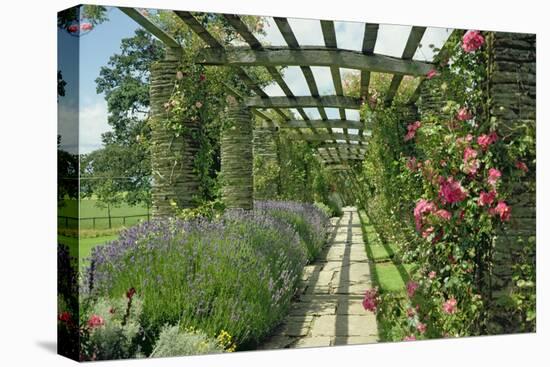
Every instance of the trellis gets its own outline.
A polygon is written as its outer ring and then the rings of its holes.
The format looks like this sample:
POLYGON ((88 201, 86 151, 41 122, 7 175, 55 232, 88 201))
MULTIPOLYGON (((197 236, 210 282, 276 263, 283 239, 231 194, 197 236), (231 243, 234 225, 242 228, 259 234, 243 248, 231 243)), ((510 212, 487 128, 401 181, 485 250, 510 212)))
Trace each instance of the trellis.
MULTIPOLYGON (((258 40, 237 15, 224 15, 225 19, 244 40, 248 46, 224 46, 211 35, 208 31, 189 11, 174 11, 175 15, 189 27, 207 46, 198 53, 196 64, 226 66, 234 69, 239 77, 254 95, 245 97, 227 85, 227 93, 236 97, 229 105, 228 117, 237 128, 223 133, 221 142, 223 197, 229 207, 250 208, 252 204, 252 190, 253 129, 263 130, 262 137, 263 141, 274 135, 278 129, 288 129, 294 133, 288 134, 289 140, 305 140, 315 145, 317 158, 328 168, 337 171, 347 171, 350 162, 362 161, 370 132, 366 130, 364 121, 348 120, 345 109, 359 110, 363 99, 368 97, 371 72, 393 74, 384 102, 390 106, 405 75, 420 78, 420 83, 409 102, 414 104, 426 73, 433 68, 432 63, 412 60, 427 27, 412 27, 402 55, 398 58, 374 53, 378 34, 378 24, 365 23, 364 33, 361 52, 338 48, 334 21, 320 20, 324 46, 312 46, 299 44, 287 19, 279 17, 273 18, 287 45, 283 47, 265 46, 258 40), (246 67, 264 67, 284 93, 283 97, 271 97, 257 85, 247 73, 246 67), (311 95, 295 96, 283 78, 277 67, 299 66, 306 82, 311 95), (360 97, 344 96, 340 68, 360 70, 360 97), (311 66, 329 66, 335 95, 320 95, 311 66), (329 119, 324 108, 337 108, 340 119, 329 119), (304 108, 316 108, 321 118, 311 120, 304 108), (281 121, 276 121, 261 111, 266 109, 271 109, 281 117, 281 121), (296 109, 302 120, 293 119, 285 113, 286 109, 296 109), (251 118, 252 113, 262 121, 254 127, 251 118), (356 129, 358 134, 350 134, 348 129, 356 129), (343 129, 341 134, 332 129, 343 129)), ((167 54, 168 65, 173 68, 173 61, 181 51, 182 45, 134 8, 119 8, 166 45, 169 50, 167 54)), ((164 183, 159 185, 163 189, 153 194, 158 215, 164 215, 160 201, 168 201, 167 185, 174 183, 159 175, 155 180, 164 183)), ((192 197, 196 183, 187 171, 187 182, 180 189, 192 190, 187 196, 192 197)), ((273 157, 273 153, 262 149, 260 154, 273 157)), ((165 83, 171 79, 167 74, 159 78, 165 83)), ((189 151, 183 151, 177 153, 189 158, 189 151)), ((155 160, 160 161, 164 159, 159 151, 155 160)), ((183 206, 189 206, 189 200, 183 200, 183 206)), ((170 68, 159 68, 169 74, 170 68)), ((157 80, 160 76, 152 76, 152 80, 157 80)), ((167 143, 164 139, 162 146, 166 147, 167 143)))

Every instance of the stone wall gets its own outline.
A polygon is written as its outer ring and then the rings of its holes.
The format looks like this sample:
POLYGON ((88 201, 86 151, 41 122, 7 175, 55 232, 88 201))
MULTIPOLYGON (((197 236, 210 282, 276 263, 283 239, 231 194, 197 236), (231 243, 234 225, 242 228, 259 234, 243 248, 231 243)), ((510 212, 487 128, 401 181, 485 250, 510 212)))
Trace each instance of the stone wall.
MULTIPOLYGON (((523 125, 534 130, 536 126, 536 36, 532 34, 524 34, 497 32, 492 34, 492 50, 490 63, 489 88, 492 103, 490 107, 490 114, 500 135, 506 140, 512 139, 518 136, 525 136, 526 130, 517 128, 523 125)), ((512 320, 505 319, 506 315, 498 315, 498 307, 506 298, 510 291, 512 284, 512 273, 523 249, 529 240, 533 241, 536 234, 536 206, 535 184, 536 172, 534 166, 530 166, 527 176, 520 182, 504 182, 512 192, 512 196, 509 202, 512 208, 512 219, 495 240, 494 255, 494 267, 492 276, 493 302, 495 306, 495 325, 504 323, 507 327, 495 332, 513 332, 517 329, 512 320)), ((531 261, 535 261, 533 252, 531 261)))

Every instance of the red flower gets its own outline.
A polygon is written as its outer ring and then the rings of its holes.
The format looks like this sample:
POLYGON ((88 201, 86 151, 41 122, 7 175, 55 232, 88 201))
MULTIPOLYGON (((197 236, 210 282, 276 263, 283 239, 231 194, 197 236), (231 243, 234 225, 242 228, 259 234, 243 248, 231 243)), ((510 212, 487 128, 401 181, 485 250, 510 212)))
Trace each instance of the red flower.
POLYGON ((365 294, 362 304, 365 310, 373 312, 376 312, 377 307, 379 302, 378 297, 378 290, 377 288, 373 288, 366 291, 365 294))
POLYGON ((78 32, 79 28, 78 25, 74 24, 72 25, 70 25, 67 29, 70 33, 74 33, 78 32))
POLYGON ((456 300, 454 297, 451 297, 450 299, 444 302, 442 308, 443 308, 443 312, 448 314, 452 314, 456 312, 457 301, 456 300))
POLYGON ((436 275, 436 272, 434 271, 430 271, 428 274, 428 278, 432 280, 435 279, 436 275))
POLYGON ((480 166, 480 161, 476 158, 478 154, 476 150, 469 147, 465 147, 467 148, 464 150, 463 159, 463 163, 464 167, 463 170, 466 174, 475 175, 480 166))
POLYGON ((434 69, 432 69, 427 72, 426 77, 427 79, 431 79, 439 74, 438 73, 435 69, 434 69))
POLYGON ((65 311, 58 316, 58 320, 67 323, 71 321, 71 316, 69 312, 65 311))
POLYGON ((415 122, 408 125, 407 127, 408 131, 404 138, 404 141, 407 141, 413 139, 417 130, 419 129, 421 125, 420 121, 415 121, 415 122))
POLYGON ((411 298, 413 297, 415 293, 419 286, 419 284, 418 283, 413 281, 409 281, 406 286, 407 290, 407 295, 411 298))
POLYGON ((416 339, 415 335, 411 335, 413 334, 406 336, 405 336, 403 340, 404 341, 415 341, 416 339))
POLYGON ((517 161, 515 164, 516 168, 520 169, 521 170, 526 173, 530 170, 528 169, 527 165, 524 162, 520 161, 517 161))
POLYGON ((422 334, 424 334, 427 328, 427 325, 421 322, 418 322, 417 326, 416 327, 418 331, 422 334))
POLYGON ((206 76, 204 74, 200 74, 199 79, 201 81, 202 81, 206 80, 206 76))
POLYGON ((407 313, 407 317, 409 318, 413 318, 416 314, 416 310, 412 308, 408 308, 406 312, 407 313))
POLYGON ((478 205, 481 206, 491 205, 496 197, 496 192, 494 191, 487 192, 483 191, 481 193, 480 191, 480 196, 478 200, 478 205))
POLYGON ((435 214, 437 217, 446 221, 448 221, 450 220, 452 216, 451 212, 448 211, 444 209, 440 209, 436 211, 435 214))
POLYGON ((432 202, 424 199, 420 199, 417 203, 413 213, 415 218, 416 228, 417 231, 420 231, 422 227, 423 221, 423 217, 433 212, 437 209, 436 205, 432 202))
POLYGON ((88 325, 91 329, 99 327, 103 325, 104 325, 104 320, 101 316, 97 315, 93 314, 88 321, 88 325))
POLYGON ((475 30, 470 30, 464 34, 462 42, 462 47, 465 52, 473 52, 480 48, 484 43, 484 38, 480 33, 479 31, 475 30))
POLYGON ((466 121, 471 119, 472 117, 472 115, 465 106, 458 111, 457 116, 456 116, 459 121, 466 121))
POLYGON ((445 179, 441 178, 440 185, 439 196, 441 199, 443 204, 451 204, 463 201, 467 196, 467 192, 462 186, 460 182, 456 180, 452 177, 445 179))

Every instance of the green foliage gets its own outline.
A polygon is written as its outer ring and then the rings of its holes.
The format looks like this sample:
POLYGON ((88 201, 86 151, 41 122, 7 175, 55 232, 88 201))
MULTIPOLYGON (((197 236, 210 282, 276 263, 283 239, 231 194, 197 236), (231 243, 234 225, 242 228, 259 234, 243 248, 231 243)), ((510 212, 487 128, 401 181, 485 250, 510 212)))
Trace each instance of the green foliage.
POLYGON ((196 330, 183 330, 178 326, 165 326, 160 332, 159 337, 151 354, 150 357, 168 357, 190 355, 194 355, 214 353, 220 353, 224 352, 224 347, 219 344, 218 340, 210 337, 203 332, 196 330))

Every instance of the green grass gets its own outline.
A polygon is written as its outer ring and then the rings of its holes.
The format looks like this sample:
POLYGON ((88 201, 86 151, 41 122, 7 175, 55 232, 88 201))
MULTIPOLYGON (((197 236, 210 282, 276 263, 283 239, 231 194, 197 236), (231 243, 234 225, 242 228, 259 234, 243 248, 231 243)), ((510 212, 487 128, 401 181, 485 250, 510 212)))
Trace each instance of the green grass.
MULTIPOLYGON (((121 216, 144 215, 140 218, 126 218, 124 223, 122 218, 113 218, 111 223, 113 228, 124 226, 131 226, 136 224, 147 216, 147 208, 143 205, 130 206, 126 204, 119 205, 121 206, 111 208, 111 217, 121 216)), ((80 218, 103 217, 108 217, 107 209, 101 208, 97 205, 97 200, 91 199, 80 200, 80 218)), ((66 199, 63 207, 59 208, 58 213, 59 216, 78 217, 78 200, 74 199, 66 199)), ((93 221, 90 219, 80 219, 80 229, 93 229, 93 221)), ((108 219, 96 219, 95 229, 105 229, 109 227, 108 219)), ((64 219, 58 219, 58 226, 64 227, 66 224, 64 219)), ((69 220, 69 227, 76 227, 76 221, 69 220)))
POLYGON ((377 262, 388 260, 390 260, 395 254, 396 250, 396 246, 394 245, 390 245, 386 247, 381 245, 371 245, 369 246, 368 246, 370 250, 369 258, 374 261, 377 262))
POLYGON ((99 237, 91 238, 86 238, 78 240, 78 238, 58 235, 58 242, 65 245, 69 247, 70 255, 79 259, 79 265, 81 268, 86 265, 86 260, 90 255, 93 247, 105 244, 118 238, 116 235, 99 237))
POLYGON ((391 262, 386 262, 384 263, 379 263, 374 265, 374 277, 377 281, 379 288, 384 292, 402 292, 405 290, 406 284, 409 280, 409 273, 414 268, 415 264, 400 264, 396 265, 391 262))

